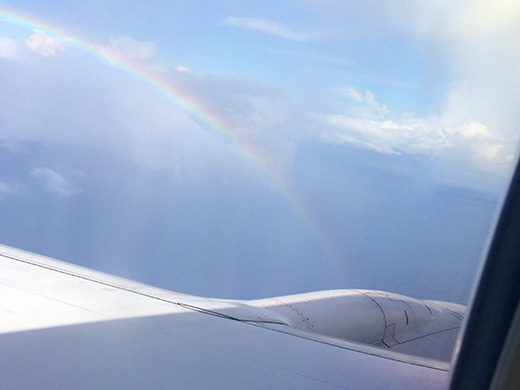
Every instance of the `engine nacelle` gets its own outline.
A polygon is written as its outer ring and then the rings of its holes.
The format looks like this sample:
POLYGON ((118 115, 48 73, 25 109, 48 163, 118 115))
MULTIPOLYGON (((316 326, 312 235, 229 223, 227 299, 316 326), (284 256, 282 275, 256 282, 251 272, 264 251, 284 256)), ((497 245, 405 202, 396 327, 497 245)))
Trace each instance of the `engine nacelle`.
POLYGON ((396 294, 370 290, 332 290, 257 300, 247 302, 248 305, 270 311, 282 316, 294 328, 345 340, 371 345, 413 355, 448 361, 451 357, 461 324, 465 306, 437 301, 419 300, 396 294))

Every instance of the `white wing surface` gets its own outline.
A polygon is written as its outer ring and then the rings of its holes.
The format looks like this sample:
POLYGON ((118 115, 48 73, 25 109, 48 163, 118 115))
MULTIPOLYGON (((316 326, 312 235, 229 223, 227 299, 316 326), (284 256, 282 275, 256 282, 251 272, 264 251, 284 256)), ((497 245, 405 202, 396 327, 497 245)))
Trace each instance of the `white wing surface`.
POLYGON ((162 290, 0 245, 0 349, 2 357, 0 367, 1 388, 6 389, 252 389, 260 388, 301 389, 442 389, 447 386, 449 375, 447 363, 414 357, 333 338, 296 329, 288 324, 285 315, 239 302, 195 297, 162 290))

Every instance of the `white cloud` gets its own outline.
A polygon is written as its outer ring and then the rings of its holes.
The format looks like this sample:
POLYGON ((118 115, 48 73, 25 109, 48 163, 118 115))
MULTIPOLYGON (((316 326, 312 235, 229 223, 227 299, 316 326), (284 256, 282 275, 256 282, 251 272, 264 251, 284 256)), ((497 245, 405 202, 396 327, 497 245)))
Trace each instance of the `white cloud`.
POLYGON ((515 0, 497 0, 492 2, 485 0, 462 0, 455 2, 447 0, 438 0, 438 1, 421 4, 422 12, 421 17, 415 20, 418 29, 429 32, 433 29, 437 34, 442 35, 456 36, 466 38, 473 36, 488 36, 502 33, 518 26, 520 15, 520 3, 515 0))
POLYGON ((0 58, 14 58, 18 53, 18 47, 16 41, 13 40, 9 38, 4 37, 0 37, 0 58))
POLYGON ((471 152, 471 157, 477 162, 496 164, 510 163, 514 159, 516 147, 516 139, 509 139, 503 138, 500 134, 494 133, 488 129, 485 125, 477 122, 470 122, 462 125, 458 130, 457 137, 462 138, 459 142, 466 144, 469 148, 471 152))
POLYGON ((433 61, 441 61, 443 66, 458 79, 449 87, 444 100, 443 112, 468 122, 474 120, 485 123, 496 132, 508 137, 518 133, 517 107, 520 100, 520 47, 518 38, 520 29, 520 2, 513 0, 502 0, 491 2, 484 0, 464 0, 455 2, 441 0, 434 2, 428 2, 417 17, 410 21, 422 42, 426 45, 426 51, 433 61))
POLYGON ((378 103, 375 99, 374 95, 371 91, 367 90, 365 92, 365 100, 367 104, 377 112, 384 114, 388 114, 389 110, 387 109, 386 105, 382 105, 378 103))
POLYGON ((326 131, 321 133, 322 139, 328 143, 348 143, 385 153, 402 154, 415 154, 434 155, 451 147, 451 143, 439 123, 439 118, 433 116, 429 118, 420 119, 410 116, 381 120, 356 117, 340 114, 315 116, 323 123, 329 125, 333 131, 326 131))
POLYGON ((185 72, 189 73, 193 72, 187 67, 180 65, 176 67, 176 70, 180 72, 185 72))
POLYGON ((81 192, 81 189, 76 186, 72 184, 61 174, 49 168, 43 167, 39 167, 31 170, 30 175, 43 185, 47 191, 54 194, 64 198, 68 198, 75 194, 81 192))
POLYGON ((384 117, 389 111, 386 105, 379 103, 375 98, 374 94, 369 90, 367 90, 363 93, 358 92, 355 88, 348 86, 347 87, 337 88, 333 91, 336 95, 349 97, 347 98, 355 104, 349 106, 348 109, 353 116, 372 119, 384 117))
POLYGON ((355 88, 351 87, 345 87, 343 88, 339 88, 336 90, 339 95, 345 95, 349 97, 351 99, 356 102, 361 102, 363 101, 363 97, 355 88))
POLYGON ((35 31, 30 37, 30 38, 25 41, 28 47, 35 52, 41 54, 45 56, 53 56, 59 51, 65 50, 63 42, 59 39, 48 35, 41 31, 35 31))
POLYGON ((484 124, 476 121, 462 122, 446 114, 442 115, 431 115, 420 119, 410 114, 392 115, 386 115, 384 119, 351 116, 343 114, 313 115, 325 128, 316 126, 317 132, 315 136, 328 144, 349 144, 355 146, 374 150, 381 153, 414 155, 423 156, 437 164, 442 163, 448 164, 459 163, 451 168, 454 172, 461 169, 485 172, 491 172, 498 168, 503 172, 504 166, 510 164, 513 160, 515 155, 517 139, 504 137, 500 132, 493 131, 484 124))
POLYGON ((149 61, 153 59, 157 50, 156 46, 154 42, 147 42, 139 41, 130 36, 125 34, 115 38, 111 38, 108 46, 104 47, 104 49, 116 54, 116 55, 121 56, 134 61, 149 61))
POLYGON ((289 40, 298 41, 304 41, 309 39, 311 35, 304 34, 285 27, 280 24, 270 20, 260 18, 238 17, 227 17, 224 22, 227 25, 253 31, 275 36, 289 40))

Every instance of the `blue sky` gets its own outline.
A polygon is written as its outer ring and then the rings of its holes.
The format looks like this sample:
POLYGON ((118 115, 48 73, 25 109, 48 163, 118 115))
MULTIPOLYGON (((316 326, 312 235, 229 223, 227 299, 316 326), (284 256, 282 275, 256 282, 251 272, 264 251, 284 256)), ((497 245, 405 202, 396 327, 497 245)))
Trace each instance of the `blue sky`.
POLYGON ((37 1, 4 2, 0 9, 0 183, 1 242, 181 292, 224 297, 252 298, 332 288, 374 288, 423 297, 465 302, 517 152, 520 76, 518 39, 520 8, 516 2, 438 1, 426 5, 408 1, 368 2, 338 1, 236 2, 151 1, 143 3, 117 1, 53 2, 52 7, 37 1), (139 78, 77 46, 86 39, 98 50, 162 80, 186 94, 224 125, 217 131, 139 78))

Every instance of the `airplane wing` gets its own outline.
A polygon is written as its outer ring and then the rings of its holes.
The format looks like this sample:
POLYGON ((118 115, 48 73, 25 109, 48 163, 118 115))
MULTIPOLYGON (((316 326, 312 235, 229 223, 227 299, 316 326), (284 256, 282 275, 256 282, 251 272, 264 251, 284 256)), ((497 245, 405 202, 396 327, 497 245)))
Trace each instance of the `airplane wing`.
POLYGON ((0 367, 1 388, 6 389, 167 389, 243 389, 247 388, 348 389, 444 389, 449 383, 449 363, 416 357, 303 331, 288 325, 286 317, 277 312, 246 305, 242 302, 195 297, 163 290, 0 245, 0 349, 2 356, 0 367))

